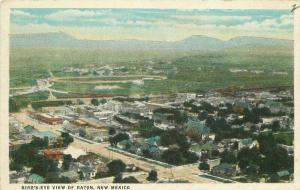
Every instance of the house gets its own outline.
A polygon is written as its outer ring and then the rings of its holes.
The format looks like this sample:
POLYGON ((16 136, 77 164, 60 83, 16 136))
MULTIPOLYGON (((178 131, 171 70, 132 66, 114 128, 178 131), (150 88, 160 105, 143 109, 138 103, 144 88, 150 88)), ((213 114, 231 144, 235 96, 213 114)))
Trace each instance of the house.
POLYGON ((28 125, 24 127, 24 130, 26 134, 30 134, 33 133, 34 127, 30 125, 28 125))
POLYGON ((266 100, 265 107, 269 108, 272 114, 277 114, 281 112, 285 113, 285 112, 289 111, 288 110, 282 103, 269 100, 267 102, 266 100))
POLYGON ((153 157, 159 157, 162 153, 162 151, 156 146, 150 146, 149 151, 150 155, 153 157))
POLYGON ((155 121, 154 126, 160 129, 165 130, 175 129, 175 127, 176 126, 162 123, 156 123, 155 121))
POLYGON ((94 167, 90 165, 81 165, 83 166, 79 166, 78 171, 78 172, 82 173, 82 177, 85 179, 90 179, 96 176, 97 172, 97 169, 94 167))
POLYGON ((32 135, 33 137, 38 138, 43 140, 43 139, 47 138, 49 140, 49 144, 52 144, 56 142, 59 137, 59 135, 50 131, 43 131, 41 132, 33 132, 32 135))
POLYGON ((121 103, 117 101, 112 100, 110 101, 109 101, 105 104, 103 106, 104 109, 116 112, 119 112, 120 111, 122 107, 122 103, 121 103))
POLYGON ((231 176, 235 176, 237 174, 236 167, 237 166, 227 163, 221 163, 221 164, 216 166, 212 168, 211 172, 213 175, 222 176, 227 176, 225 177, 231 176))
POLYGON ((73 183, 77 181, 78 181, 79 177, 79 174, 75 171, 68 171, 60 173, 60 177, 64 177, 68 179, 71 183, 73 183))
POLYGON ((152 146, 159 146, 160 144, 161 137, 159 136, 154 136, 152 137, 151 137, 147 139, 147 143, 152 146))
POLYGON ((28 183, 40 184, 45 182, 45 178, 44 178, 41 176, 37 174, 32 174, 32 176, 31 174, 27 180, 28 183))
POLYGON ((291 175, 289 171, 287 170, 283 170, 276 173, 276 175, 281 179, 286 180, 290 179, 291 175))
POLYGON ((79 162, 83 164, 84 163, 90 163, 98 158, 97 155, 93 154, 83 154, 79 156, 78 156, 76 160, 78 161, 76 162, 79 162))
POLYGON ((214 167, 219 165, 221 162, 221 158, 211 158, 213 159, 209 159, 208 158, 207 163, 210 167, 210 169, 211 171, 213 167, 214 169, 214 167))
POLYGON ((196 93, 177 93, 177 96, 175 101, 178 102, 184 102, 189 101, 195 99, 196 99, 196 93))
POLYGON ((96 166, 97 172, 98 173, 106 173, 110 170, 109 169, 105 163, 101 163, 96 166))
POLYGON ((237 101, 235 102, 234 102, 232 110, 234 111, 232 112, 239 113, 243 113, 246 109, 250 110, 251 108, 250 104, 248 102, 244 101, 237 101))
POLYGON ((63 129, 64 131, 75 135, 79 136, 79 133, 80 127, 77 126, 77 125, 70 123, 66 123, 68 124, 64 124, 63 129))
POLYGON ((115 115, 114 117, 119 123, 134 127, 137 127, 139 122, 137 120, 126 117, 122 115, 115 115))
POLYGON ((170 123, 170 118, 174 118, 174 114, 172 113, 166 113, 154 112, 153 115, 153 119, 155 123, 159 123, 168 124, 170 123))
POLYGON ((215 153, 218 153, 218 146, 215 144, 207 142, 208 143, 202 144, 196 144, 191 146, 190 150, 195 153, 201 158, 209 158, 207 159, 211 158, 214 159, 215 157, 215 153))
POLYGON ((119 142, 118 141, 117 147, 124 150, 130 147, 132 143, 130 140, 123 140, 119 142))
POLYGON ((208 139, 210 135, 210 128, 209 128, 206 126, 205 121, 201 121, 197 119, 189 119, 187 125, 186 133, 188 137, 189 137, 193 140, 197 142, 202 141, 200 140, 208 139))
POLYGON ((45 157, 49 158, 47 159, 56 160, 62 160, 63 158, 63 152, 62 152, 58 150, 44 150, 44 152, 43 152, 45 157))
POLYGON ((257 140, 253 140, 252 138, 248 138, 244 139, 241 139, 238 143, 238 150, 240 150, 245 147, 252 149, 252 148, 260 146, 259 145, 259 144, 257 140))

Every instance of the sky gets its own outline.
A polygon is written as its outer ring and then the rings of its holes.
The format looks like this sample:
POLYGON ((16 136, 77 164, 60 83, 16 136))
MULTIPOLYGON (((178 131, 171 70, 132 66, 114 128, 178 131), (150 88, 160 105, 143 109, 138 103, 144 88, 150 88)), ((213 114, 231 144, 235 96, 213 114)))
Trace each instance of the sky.
POLYGON ((10 23, 10 33, 14 34, 19 33, 35 33, 64 32, 78 39, 101 40, 117 40, 132 39, 158 41, 178 41, 189 37, 193 35, 201 35, 213 37, 224 40, 228 40, 235 37, 242 36, 251 36, 272 38, 285 39, 293 39, 293 16, 289 10, 241 10, 199 9, 195 10, 173 9, 41 9, 35 8, 33 9, 11 9, 10 23))

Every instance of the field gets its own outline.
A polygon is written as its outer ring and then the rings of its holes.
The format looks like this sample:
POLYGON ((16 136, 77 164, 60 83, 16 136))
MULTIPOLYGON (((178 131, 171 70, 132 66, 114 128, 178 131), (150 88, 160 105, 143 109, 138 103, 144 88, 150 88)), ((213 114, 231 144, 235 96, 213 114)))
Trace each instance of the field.
POLYGON ((75 93, 118 94, 130 95, 143 94, 151 94, 185 92, 197 92, 203 90, 233 86, 244 88, 283 86, 293 86, 293 53, 292 49, 286 49, 262 47, 239 47, 216 52, 199 52, 193 51, 189 52, 163 51, 135 51, 89 50, 49 49, 11 49, 10 76, 10 83, 11 87, 21 87, 34 85, 36 79, 49 77, 49 69, 54 75, 55 79, 53 89, 62 90, 75 93), (128 71, 124 74, 119 74, 103 77, 96 76, 89 74, 84 76, 65 74, 61 72, 64 67, 69 67, 88 68, 105 66, 116 67, 124 66, 128 71), (154 76, 161 76, 167 78, 162 80, 145 80, 144 81, 142 75, 149 77, 154 76), (143 84, 136 84, 133 80, 142 80, 143 84), (95 88, 100 85, 102 88, 95 88))

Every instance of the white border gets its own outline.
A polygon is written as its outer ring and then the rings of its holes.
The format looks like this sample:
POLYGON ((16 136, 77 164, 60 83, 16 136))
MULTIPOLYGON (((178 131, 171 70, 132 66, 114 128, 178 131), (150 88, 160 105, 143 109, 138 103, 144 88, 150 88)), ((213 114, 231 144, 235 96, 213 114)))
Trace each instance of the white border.
MULTIPOLYGON (((0 189, 10 190, 11 189, 21 189, 21 185, 9 184, 8 175, 9 168, 8 152, 8 114, 9 72, 9 23, 9 12, 10 8, 97 8, 138 8, 181 9, 286 9, 290 10, 293 4, 300 5, 300 1, 290 0, 279 0, 275 1, 269 0, 237 0, 233 1, 207 0, 172 0, 115 0, 93 0, 80 0, 48 1, 42 0, 38 1, 22 0, 7 0, 2 2, 0 14, 1 14, 1 49, 0 54, 1 58, 0 71, 0 124, 1 128, 0 137, 0 170, 0 189)), ((187 189, 192 190, 216 188, 220 190, 227 189, 242 189, 246 190, 255 189, 299 189, 300 185, 299 180, 300 175, 299 160, 300 156, 299 147, 300 134, 298 134, 298 128, 299 118, 297 117, 299 110, 299 85, 300 77, 296 73, 300 73, 299 62, 300 45, 299 41, 300 33, 299 18, 300 7, 295 13, 295 20, 294 39, 295 43, 294 50, 294 73, 295 113, 295 171, 294 175, 295 179, 294 183, 282 184, 196 184, 149 184, 145 185, 141 184, 134 185, 130 185, 130 189, 141 189, 145 190, 156 189, 187 189)))

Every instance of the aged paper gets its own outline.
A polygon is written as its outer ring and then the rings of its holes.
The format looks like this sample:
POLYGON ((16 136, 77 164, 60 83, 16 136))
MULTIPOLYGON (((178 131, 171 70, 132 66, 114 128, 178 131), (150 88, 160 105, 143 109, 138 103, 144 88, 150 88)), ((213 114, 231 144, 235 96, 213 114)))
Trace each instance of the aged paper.
POLYGON ((297 117, 299 44, 299 1, 143 1, 26 1, 10 0, 1 3, 1 108, 0 121, 2 129, 1 136, 1 189, 90 189, 94 190, 109 189, 149 189, 158 188, 167 189, 252 188, 265 189, 284 188, 297 189, 299 174, 299 158, 297 126, 299 117, 297 117))

